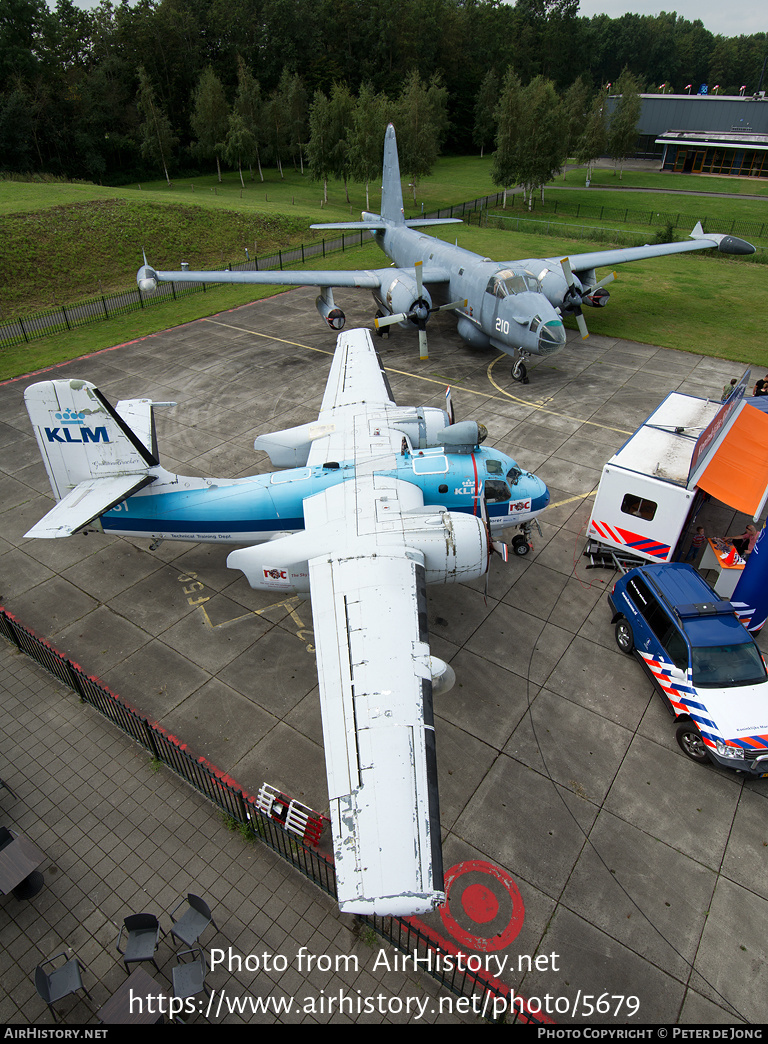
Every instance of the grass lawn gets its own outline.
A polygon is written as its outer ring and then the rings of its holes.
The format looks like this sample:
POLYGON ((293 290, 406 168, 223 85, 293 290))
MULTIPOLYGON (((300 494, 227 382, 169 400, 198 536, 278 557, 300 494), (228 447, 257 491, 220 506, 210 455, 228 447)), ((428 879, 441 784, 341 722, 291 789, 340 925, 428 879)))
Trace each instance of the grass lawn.
MULTIPOLYGON (((228 173, 220 186, 215 175, 176 182, 170 188, 162 182, 114 189, 91 185, 0 181, 0 259, 13 278, 0 288, 0 314, 5 318, 133 286, 143 247, 156 267, 178 268, 182 257, 197 269, 242 259, 245 247, 260 255, 312 238, 309 222, 357 219, 365 204, 364 185, 350 184, 350 205, 339 182, 329 184, 329 206, 320 207, 322 185, 292 170, 281 183, 275 170, 265 170, 265 183, 247 181, 243 191, 237 173, 228 173)), ((584 311, 592 332, 710 354, 768 368, 768 356, 758 324, 768 308, 768 275, 763 264, 693 254, 633 263, 620 269, 608 308, 584 311)), ((756 181, 630 171, 625 174, 621 193, 600 190, 618 183, 611 170, 596 170, 590 191, 575 191, 584 171, 558 178, 531 216, 546 216, 556 200, 643 209, 673 210, 687 215, 691 226, 704 215, 715 215, 723 224, 737 216, 762 221, 763 201, 668 194, 668 187, 710 192, 715 185, 735 193, 768 189, 756 181), (661 188, 657 194, 631 192, 646 185, 661 188)), ((143 311, 0 352, 0 378, 16 376, 276 293, 275 287, 224 288, 157 305, 143 311)), ((456 225, 434 230, 433 234, 497 260, 559 256, 603 247, 598 243, 456 225)), ((407 214, 435 210, 496 191, 490 180, 491 157, 444 157, 419 187, 417 208, 408 205, 408 186, 404 184, 407 214)), ((371 243, 312 263, 314 268, 381 268, 389 262, 371 243)), ((370 209, 379 210, 379 191, 371 194, 370 209)), ((511 213, 523 213, 519 200, 511 213)))

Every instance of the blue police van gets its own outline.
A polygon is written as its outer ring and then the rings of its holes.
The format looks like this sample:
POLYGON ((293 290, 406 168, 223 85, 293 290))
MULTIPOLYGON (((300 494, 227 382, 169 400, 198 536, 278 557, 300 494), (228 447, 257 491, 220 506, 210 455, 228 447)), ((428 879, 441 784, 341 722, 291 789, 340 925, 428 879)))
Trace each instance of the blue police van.
POLYGON ((764 660, 753 638, 737 618, 730 602, 721 600, 690 564, 648 564, 630 570, 617 581, 609 597, 617 644, 623 652, 637 655, 677 723, 676 740, 685 754, 696 762, 713 762, 753 776, 768 776, 768 677, 764 660))

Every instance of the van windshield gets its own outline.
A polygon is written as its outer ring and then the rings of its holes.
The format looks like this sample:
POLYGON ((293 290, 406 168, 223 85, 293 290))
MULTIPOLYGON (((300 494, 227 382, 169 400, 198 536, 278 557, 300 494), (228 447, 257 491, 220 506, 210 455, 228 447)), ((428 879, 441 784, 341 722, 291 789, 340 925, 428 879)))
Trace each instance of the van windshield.
POLYGON ((691 654, 693 684, 698 687, 714 687, 721 688, 761 683, 766 681, 766 669, 756 645, 750 641, 732 645, 692 647, 691 654))

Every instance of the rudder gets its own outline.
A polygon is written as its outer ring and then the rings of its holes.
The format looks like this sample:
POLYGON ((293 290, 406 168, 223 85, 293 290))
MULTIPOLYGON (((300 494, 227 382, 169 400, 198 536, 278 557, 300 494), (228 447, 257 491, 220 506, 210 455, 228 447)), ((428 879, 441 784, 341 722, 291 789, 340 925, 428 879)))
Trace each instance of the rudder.
POLYGON ((56 501, 60 500, 79 484, 91 479, 108 479, 132 475, 146 475, 147 469, 159 465, 158 459, 125 422, 94 385, 84 380, 53 380, 31 385, 25 392, 25 403, 56 501))

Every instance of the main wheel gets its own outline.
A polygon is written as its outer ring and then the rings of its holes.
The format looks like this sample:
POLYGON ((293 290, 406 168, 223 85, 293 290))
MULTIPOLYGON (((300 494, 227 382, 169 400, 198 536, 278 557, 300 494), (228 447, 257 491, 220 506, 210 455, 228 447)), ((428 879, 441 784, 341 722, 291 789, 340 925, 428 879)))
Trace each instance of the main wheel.
POLYGON ((617 621, 615 628, 615 637, 618 647, 625 653, 630 654, 634 648, 634 643, 632 630, 626 619, 622 618, 617 621))
POLYGON ((706 762, 709 760, 706 747, 700 732, 692 722, 684 722, 676 729, 676 740, 682 751, 692 760, 699 763, 706 762))

